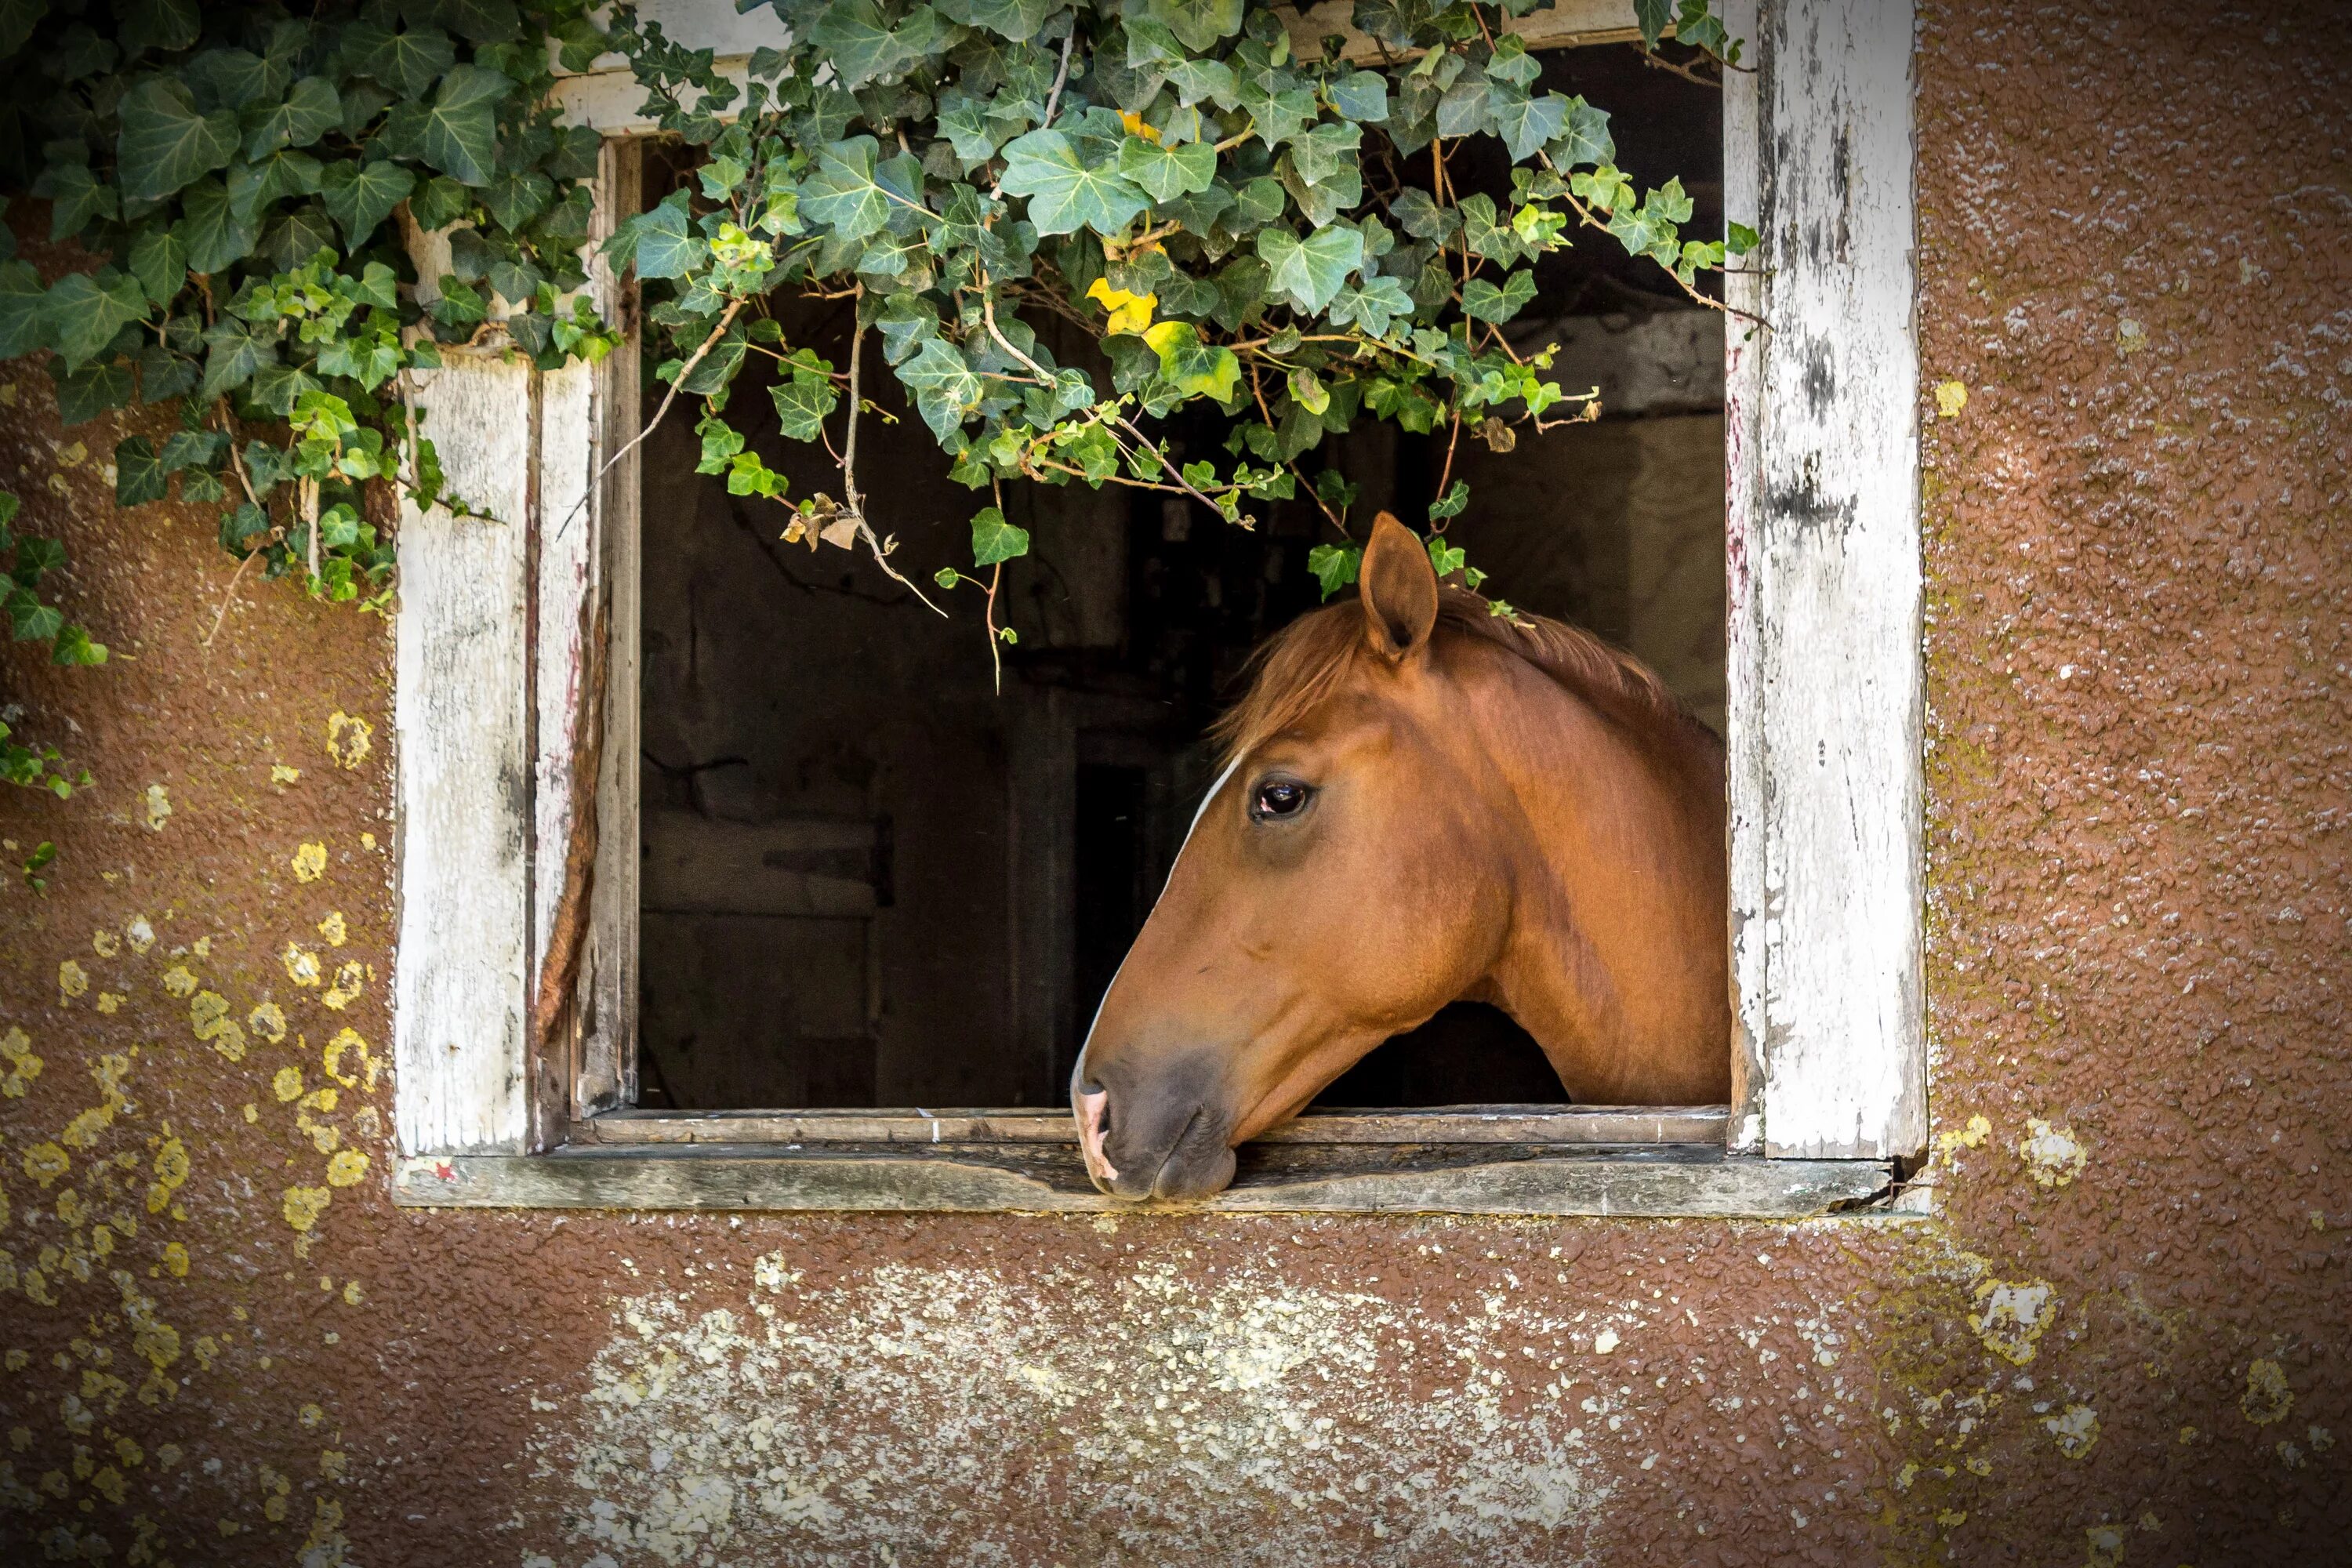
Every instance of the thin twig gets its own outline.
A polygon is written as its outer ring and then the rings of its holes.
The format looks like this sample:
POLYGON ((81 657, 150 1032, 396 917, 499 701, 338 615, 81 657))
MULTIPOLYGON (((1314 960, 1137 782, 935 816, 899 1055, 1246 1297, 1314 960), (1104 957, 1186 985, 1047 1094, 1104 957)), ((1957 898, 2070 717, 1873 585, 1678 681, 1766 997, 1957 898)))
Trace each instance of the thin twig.
MULTIPOLYGON (((1455 452, 1463 421, 1458 405, 1453 412, 1453 420, 1444 464, 1436 488, 1436 500, 1442 502, 1447 495, 1455 452)), ((1432 522, 1432 531, 1443 533, 1445 520, 1436 520, 1432 522)))
POLYGON ((555 536, 559 540, 587 505, 604 477, 658 427, 675 402, 687 379, 721 338, 746 302, 742 298, 731 300, 710 333, 686 362, 650 423, 600 466, 588 487, 557 529, 555 536))
POLYGON ((240 561, 224 594, 212 627, 201 641, 201 646, 208 649, 213 645, 233 599, 238 584, 246 570, 262 551, 256 549, 244 556, 240 561))
POLYGON ((993 565, 988 586, 984 616, 992 659, 993 689, 996 695, 1002 695, 1002 669, 1000 640, 993 616, 993 612, 1004 563, 1000 561, 993 565))
POLYGON ((937 615, 948 619, 947 612, 929 599, 919 586, 888 563, 885 545, 877 536, 866 516, 854 475, 856 450, 857 422, 861 405, 862 344, 867 329, 861 321, 854 329, 850 355, 848 422, 845 436, 842 469, 845 508, 879 567, 937 615))
POLYGON ((1720 89, 1723 85, 1721 79, 1702 75, 1687 67, 1670 60, 1657 54, 1647 45, 1635 44, 1645 64, 1651 67, 1664 70, 1701 86, 1720 89))
POLYGON ((1048 127, 1052 126, 1055 110, 1066 83, 1077 25, 1077 18, 1074 14, 1069 33, 1066 37, 1061 52, 1058 69, 1045 105, 1042 125, 1048 127))

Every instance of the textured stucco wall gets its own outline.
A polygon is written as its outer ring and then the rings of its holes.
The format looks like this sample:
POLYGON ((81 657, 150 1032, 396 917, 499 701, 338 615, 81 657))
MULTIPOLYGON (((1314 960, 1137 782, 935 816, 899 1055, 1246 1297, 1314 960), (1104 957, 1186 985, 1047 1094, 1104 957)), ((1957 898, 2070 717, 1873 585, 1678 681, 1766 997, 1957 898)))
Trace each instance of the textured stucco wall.
POLYGON ((2351 48, 2326 5, 2273 22, 2210 19, 2201 5, 2032 7, 1928 5, 1919 68, 1930 701, 1930 987, 1942 1215, 1914 1226, 1232 1219, 570 1217, 395 1213, 383 1198, 389 868, 388 656, 382 625, 246 583, 215 647, 201 647, 228 573, 194 516, 107 518, 102 453, 60 441, 37 373, 0 386, 0 471, 78 551, 70 599, 119 661, 62 679, 10 657, 7 692, 54 733, 68 684, 98 788, 77 802, 0 801, 0 837, 60 843, 48 896, 1 892, 0 1547, 128 1563, 2315 1563, 2337 1559, 2352 1519, 2347 1048, 2345 414, 2352 367, 2351 48))

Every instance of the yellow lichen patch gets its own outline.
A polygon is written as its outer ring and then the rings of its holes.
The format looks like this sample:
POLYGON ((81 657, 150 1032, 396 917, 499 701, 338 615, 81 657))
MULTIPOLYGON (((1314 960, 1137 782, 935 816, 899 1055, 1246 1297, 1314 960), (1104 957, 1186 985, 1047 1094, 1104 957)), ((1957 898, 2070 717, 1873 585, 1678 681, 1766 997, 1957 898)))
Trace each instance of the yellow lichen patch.
POLYGON ((330 912, 318 923, 317 931, 331 946, 339 947, 344 945, 348 939, 348 930, 344 916, 338 910, 330 912))
POLYGON ((298 1420, 304 1427, 315 1427, 324 1419, 324 1412, 320 1406, 314 1403, 303 1405, 298 1412, 298 1420))
POLYGON ((322 1087, 303 1097, 303 1105, 307 1109, 331 1113, 336 1109, 339 1101, 339 1092, 334 1087, 322 1087))
POLYGON ((143 955, 154 942, 155 935, 152 924, 144 915, 134 915, 123 927, 124 935, 134 954, 143 955))
POLYGON ((2071 1403, 2061 1413, 2043 1418, 2042 1425, 2053 1436, 2063 1454, 2070 1459, 2081 1459, 2096 1445, 2100 1433, 2100 1424, 2095 1411, 2090 1406, 2071 1403))
POLYGON ((363 831, 359 837, 363 848, 373 852, 377 847, 377 841, 373 833, 363 831))
POLYGON ((322 1047, 322 1069, 339 1084, 350 1089, 360 1083, 361 1072, 346 1074, 341 1070, 341 1060, 346 1052, 356 1051, 365 1078, 365 1087, 372 1091, 375 1085, 378 1066, 362 1037, 351 1028, 345 1026, 322 1047))
POLYGON ((149 1214, 160 1213, 172 1202, 172 1194, 184 1184, 190 1172, 190 1159, 184 1142, 177 1136, 166 1136, 155 1157, 153 1166, 155 1179, 147 1192, 146 1205, 149 1214))
POLYGON ((328 1188, 296 1185, 285 1190, 282 1210, 286 1220, 297 1232, 310 1232, 331 1201, 331 1194, 328 1188))
POLYGON ((163 984, 168 994, 176 997, 185 997, 193 994, 197 988, 198 983, 193 972, 184 965, 175 964, 163 974, 163 984))
POLYGON ((2112 1525, 2088 1527, 2085 1531, 2087 1546, 2086 1568, 2118 1568, 2124 1560, 2125 1534, 2119 1527, 2112 1525))
POLYGON ((298 1112, 296 1122, 297 1130, 310 1138, 318 1152, 323 1155, 333 1153, 341 1144, 341 1131, 331 1125, 313 1121, 305 1109, 298 1112))
POLYGON ((131 1068, 131 1058, 120 1053, 106 1053, 91 1068, 91 1075, 101 1089, 102 1102, 76 1115, 59 1136, 67 1147, 89 1150, 94 1147, 119 1110, 130 1104, 120 1085, 131 1068))
POLYGON ((293 784, 301 776, 299 769, 280 763, 272 765, 269 777, 272 784, 281 786, 293 784))
POLYGON ((1939 1135, 1937 1141, 1938 1152, 1948 1154, 1957 1147, 1977 1148, 1981 1146, 1993 1131, 1991 1122, 1981 1114, 1973 1114, 1963 1128, 1948 1131, 1939 1135))
POLYGON ((364 1178, 369 1163, 369 1156, 363 1152, 354 1149, 343 1149, 334 1154, 329 1161, 326 1178, 331 1187, 349 1187, 364 1178))
POLYGON ((2269 1426, 2284 1418, 2295 1402, 2280 1363, 2265 1358, 2253 1361, 2248 1369, 2245 1390, 2241 1398, 2240 1407, 2246 1419, 2256 1426, 2269 1426))
POLYGON ((314 986, 320 984, 321 977, 321 963, 315 952, 302 948, 297 942, 289 942, 281 956, 286 973, 297 985, 314 986))
POLYGON ((253 1124, 258 1121, 258 1106, 253 1102, 247 1102, 241 1108, 241 1118, 248 1124, 253 1124))
POLYGON ((144 817, 147 825, 152 831, 160 831, 173 811, 166 788, 162 784, 151 784, 146 789, 144 798, 144 817))
POLYGON ((30 1049, 30 1037, 22 1027, 11 1026, 0 1037, 0 1063, 5 1063, 5 1073, 0 1073, 0 1096, 13 1099, 24 1097, 30 1083, 39 1076, 44 1067, 43 1059, 30 1049))
POLYGON ((164 1271, 175 1278, 185 1278, 190 1269, 190 1257, 184 1245, 177 1240, 166 1244, 163 1251, 162 1262, 164 1271))
POLYGON ((320 1000, 323 1005, 334 1010, 341 1010, 358 998, 364 989, 364 966, 356 960, 341 964, 337 970, 333 985, 321 995, 320 1000))
POLYGON ((126 997, 121 994, 103 991, 99 994, 95 1003, 96 1010, 102 1015, 111 1015, 118 1011, 126 997))
POLYGON ((114 957, 120 952, 121 942, 118 933, 102 929, 93 931, 92 947, 97 955, 102 957, 114 957))
POLYGON ((215 1049, 232 1062, 242 1060, 247 1044, 242 1027, 227 1016, 229 1009, 226 1000, 215 992, 201 991, 192 999, 190 1006, 190 1025, 195 1038, 211 1042, 215 1049))
POLYGON ((55 1142, 43 1142, 27 1150, 23 1157, 23 1169, 45 1190, 70 1170, 70 1157, 55 1142))
POLYGON ((2023 1365, 2035 1359, 2037 1343, 2055 1317, 2055 1306, 2051 1285, 2043 1280, 2010 1281, 1988 1279, 1978 1285, 1974 1295, 1979 1310, 1968 1317, 1969 1325, 1989 1350, 2014 1364, 2023 1365))
POLYGON ((118 1458, 125 1468, 135 1468, 143 1464, 145 1456, 143 1450, 137 1442, 127 1436, 119 1436, 114 1439, 113 1448, 118 1458))
POLYGON ((2087 1166, 2087 1153, 2069 1129, 2056 1128, 2041 1118, 2028 1119, 2028 1136, 2019 1144, 2019 1152, 2034 1182, 2045 1190, 2069 1185, 2087 1166))
POLYGON ((301 1072, 299 1067, 289 1065, 279 1068, 273 1079, 273 1091, 280 1102, 290 1102, 299 1098, 303 1091, 301 1072))
POLYGON ((322 876, 326 868, 327 857, 325 846, 320 842, 305 842, 300 845, 291 858, 291 868, 298 881, 304 883, 315 882, 322 876))
POLYGON ((254 1007, 248 1016, 247 1027, 270 1044, 281 1043, 288 1030, 288 1021, 282 1009, 273 1002, 265 1002, 254 1007))
POLYGON ((60 963, 58 973, 58 983, 61 1005, 79 997, 87 993, 89 986, 88 974, 78 962, 70 959, 60 963))
POLYGON ((338 710, 330 716, 326 723, 326 749, 335 763, 347 770, 354 770, 361 766, 372 750, 373 726, 365 721, 338 710))
POLYGON ((362 1300, 362 1292, 361 1285, 355 1279, 346 1282, 341 1293, 343 1300, 347 1305, 357 1307, 362 1300))
POLYGON ((1933 391, 1940 417, 1948 420, 1958 418, 1969 402, 1969 391, 1964 383, 1955 380, 1939 383, 1933 391))

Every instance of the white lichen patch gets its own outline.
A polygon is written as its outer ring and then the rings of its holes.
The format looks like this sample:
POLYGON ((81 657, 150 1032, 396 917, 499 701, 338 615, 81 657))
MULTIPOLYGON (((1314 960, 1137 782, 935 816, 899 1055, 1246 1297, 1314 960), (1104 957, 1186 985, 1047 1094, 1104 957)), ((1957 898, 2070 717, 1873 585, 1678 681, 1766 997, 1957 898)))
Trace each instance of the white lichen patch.
POLYGON ((2032 1117, 2028 1121, 2028 1136, 2019 1144, 2019 1152, 2035 1184, 2045 1189, 2063 1187, 2074 1180, 2087 1167, 2087 1152, 2070 1129, 2054 1127, 2045 1120, 2032 1117))
POLYGON ((612 1337, 594 1355, 574 1429, 534 1445, 543 1470, 577 1489, 567 1521, 572 1542, 615 1564, 928 1561, 951 1529, 974 1562, 1030 1561, 1034 1520, 1056 1520, 1055 1557, 1073 1562, 1194 1560, 1225 1564, 1354 1564, 1377 1560, 1561 1563, 1583 1558, 1583 1529, 1608 1495, 1564 1385, 1519 1352, 1530 1342, 1569 1351, 1569 1330, 1504 1301, 1479 1314, 1436 1314, 1369 1295, 1299 1287, 1269 1271, 1229 1272, 1210 1284, 1162 1266, 1108 1275, 1075 1269, 1010 1281, 991 1269, 883 1267, 842 1288, 813 1289, 772 1253, 753 1264, 746 1293, 720 1301, 660 1291, 619 1302, 612 1337))
POLYGON ((2100 1434, 2100 1424, 2095 1410, 2087 1405, 2074 1403, 2056 1415, 2044 1417, 2042 1424, 2056 1442, 2062 1453, 2071 1460, 2085 1457, 2096 1444, 2100 1434))
POLYGON ((2017 1365, 2028 1364, 2036 1357, 2036 1344, 2056 1316, 2052 1285, 2042 1280, 2011 1281, 1990 1279, 1979 1282, 1974 1294, 1979 1310, 1969 1316, 1969 1325, 1989 1350, 2017 1365))

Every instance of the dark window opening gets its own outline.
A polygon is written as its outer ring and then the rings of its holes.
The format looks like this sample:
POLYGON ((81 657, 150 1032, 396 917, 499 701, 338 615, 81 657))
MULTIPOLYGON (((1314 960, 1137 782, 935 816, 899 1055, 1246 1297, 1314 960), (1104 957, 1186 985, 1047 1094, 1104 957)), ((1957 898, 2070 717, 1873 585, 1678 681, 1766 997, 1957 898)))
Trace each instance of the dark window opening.
MULTIPOLYGON (((996 689, 975 594, 951 596, 952 621, 932 616, 861 552, 782 543, 783 510, 697 474, 692 419, 674 413, 642 454, 640 1101, 647 1109, 1059 1105, 1087 1024, 1166 877, 1215 763, 1202 738, 1265 637, 1322 602, 1307 553, 1334 537, 1310 500, 1265 506, 1246 533, 1190 503, 1132 489, 1006 486, 1007 517, 1032 532, 1033 554, 1006 566, 997 619, 1015 630, 996 689)), ((1449 533, 1516 605, 1580 624, 1642 657, 1718 731, 1724 720, 1722 321, 1601 235, 1539 265, 1538 300, 1507 331, 1523 352, 1557 342, 1556 380, 1602 390, 1602 418, 1490 447, 1465 429, 1452 460, 1473 499, 1449 533)), ((1362 1107, 1562 1101, 1559 1084, 1528 1037, 1495 1008, 1461 1003, 1375 1051, 1327 1089, 1318 1104, 1362 1107)), ((1630 48, 1547 53, 1544 83, 1612 110, 1621 165, 1643 184, 1679 174, 1704 224, 1719 220, 1721 118, 1717 93, 1644 66, 1630 48)), ((988 498, 948 480, 947 461, 868 344, 866 385, 893 423, 865 426, 860 469, 869 515, 899 542, 893 560, 915 581, 969 560, 969 518, 988 498)), ((1361 489, 1354 519, 1385 509, 1418 524, 1445 465, 1444 439, 1366 424, 1301 465, 1337 468, 1361 489)), ((736 384, 730 416, 800 495, 839 487, 824 452, 780 438, 756 364, 736 384)), ((789 342, 846 360, 850 303, 778 299, 789 342)), ((1181 448, 1225 459, 1214 418, 1192 414, 1165 426, 1181 448)), ((1464 188, 1509 189, 1500 149, 1448 169, 1464 188)), ((690 175, 688 149, 648 158, 648 204, 690 175)), ((1092 363, 1076 332, 1039 323, 1063 363, 1092 363)))

